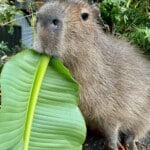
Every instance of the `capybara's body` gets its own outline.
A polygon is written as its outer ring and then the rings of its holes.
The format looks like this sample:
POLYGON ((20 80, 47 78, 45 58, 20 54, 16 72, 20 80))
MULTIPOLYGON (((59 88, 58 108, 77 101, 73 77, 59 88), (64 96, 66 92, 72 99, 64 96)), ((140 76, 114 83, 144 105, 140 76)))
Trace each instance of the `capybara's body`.
POLYGON ((107 150, 117 150, 118 136, 119 132, 127 134, 126 142, 130 145, 129 149, 134 150, 136 149, 135 140, 143 136, 150 128, 150 63, 140 52, 137 48, 135 48, 125 41, 120 40, 113 36, 104 33, 99 25, 97 25, 96 20, 97 13, 94 6, 90 6, 86 3, 78 0, 69 0, 64 2, 58 1, 45 4, 38 12, 37 32, 34 41, 34 46, 37 51, 43 53, 50 55, 56 55, 60 57, 65 65, 67 66, 75 79, 79 82, 81 87, 80 96, 80 102, 79 106, 83 114, 88 125, 92 128, 96 128, 103 132, 108 143, 107 150))

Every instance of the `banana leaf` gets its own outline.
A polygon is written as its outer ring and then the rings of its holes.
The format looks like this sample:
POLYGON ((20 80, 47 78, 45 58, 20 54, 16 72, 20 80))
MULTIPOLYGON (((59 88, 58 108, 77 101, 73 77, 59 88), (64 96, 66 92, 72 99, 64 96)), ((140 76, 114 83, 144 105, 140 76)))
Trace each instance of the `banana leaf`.
POLYGON ((5 65, 2 71, 1 77, 2 103, 0 111, 0 150, 81 150, 85 139, 86 133, 86 129, 85 122, 81 113, 78 107, 79 95, 79 87, 78 83, 74 80, 67 69, 66 69, 58 58, 50 58, 49 56, 37 53, 32 50, 27 49, 18 54, 9 60, 5 65))

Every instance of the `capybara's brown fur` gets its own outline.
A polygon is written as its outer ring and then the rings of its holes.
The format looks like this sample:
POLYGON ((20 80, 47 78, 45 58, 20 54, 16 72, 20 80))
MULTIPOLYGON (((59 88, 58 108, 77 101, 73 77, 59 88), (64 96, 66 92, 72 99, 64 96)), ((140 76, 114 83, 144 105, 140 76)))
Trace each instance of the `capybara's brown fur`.
POLYGON ((140 52, 137 48, 135 48, 128 43, 108 34, 106 35, 97 23, 96 18, 98 14, 97 9, 93 6, 91 6, 85 2, 82 2, 78 0, 69 0, 67 1, 60 1, 50 2, 41 7, 37 14, 38 20, 37 22, 36 33, 34 41, 34 47, 38 52, 50 55, 55 55, 60 57, 65 65, 68 67, 73 76, 81 85, 80 98, 80 102, 79 106, 83 114, 88 125, 94 128, 96 128, 103 132, 108 143, 107 150, 117 150, 118 137, 119 131, 127 135, 125 141, 130 145, 129 149, 134 150, 136 149, 135 140, 143 136, 150 128, 150 63, 140 52))

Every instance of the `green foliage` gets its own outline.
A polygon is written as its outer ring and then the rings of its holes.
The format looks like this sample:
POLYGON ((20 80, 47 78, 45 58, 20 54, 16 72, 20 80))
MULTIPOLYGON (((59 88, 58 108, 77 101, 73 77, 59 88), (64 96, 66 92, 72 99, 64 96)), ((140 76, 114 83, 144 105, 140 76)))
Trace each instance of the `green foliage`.
POLYGON ((72 78, 69 72, 57 58, 51 58, 46 55, 39 54, 31 50, 25 50, 15 56, 9 61, 5 65, 2 72, 1 77, 2 103, 0 114, 0 149, 3 150, 9 149, 14 150, 32 150, 37 149, 42 150, 46 150, 50 149, 55 150, 61 149, 62 150, 82 150, 82 145, 85 139, 86 129, 85 123, 80 111, 78 107, 79 91, 79 86, 77 82, 72 78))
POLYGON ((13 22, 11 21, 15 19, 16 11, 15 6, 14 5, 10 5, 8 2, 8 0, 3 0, 2 2, 1 0, 0 9, 0 25, 3 25, 9 22, 11 22, 13 25, 14 21, 13 22))
POLYGON ((131 42, 136 44, 140 46, 144 51, 144 52, 149 54, 150 52, 150 29, 147 27, 141 27, 139 28, 135 28, 135 31, 130 33, 125 33, 124 35, 129 38, 129 39, 131 42))
POLYGON ((103 0, 100 7, 101 11, 101 14, 102 18, 106 24, 108 24, 110 28, 112 33, 118 36, 124 36, 128 38, 131 42, 136 44, 140 47, 146 52, 150 52, 150 6, 150 1, 148 0, 142 1, 144 0, 137 0, 133 1, 129 0, 103 0))
POLYGON ((0 43, 0 56, 4 55, 8 52, 10 51, 8 47, 6 42, 2 41, 0 43))
POLYGON ((7 30, 8 34, 12 35, 14 32, 14 26, 16 23, 16 14, 19 13, 23 13, 19 10, 16 10, 15 5, 13 4, 9 4, 13 1, 6 0, 2 0, 0 3, 0 26, 8 25, 9 27, 8 32, 7 30))

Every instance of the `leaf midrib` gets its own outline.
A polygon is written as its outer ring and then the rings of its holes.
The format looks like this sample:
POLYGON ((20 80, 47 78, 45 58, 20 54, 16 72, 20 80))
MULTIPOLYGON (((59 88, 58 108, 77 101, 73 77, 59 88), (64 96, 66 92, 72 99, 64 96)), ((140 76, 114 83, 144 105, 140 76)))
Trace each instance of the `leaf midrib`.
POLYGON ((31 91, 31 95, 29 100, 29 104, 28 107, 26 120, 24 134, 24 150, 28 150, 29 144, 30 136, 34 114, 35 109, 38 98, 39 93, 42 82, 50 60, 50 57, 46 55, 42 55, 37 66, 37 70, 35 74, 35 76, 32 87, 31 91))

